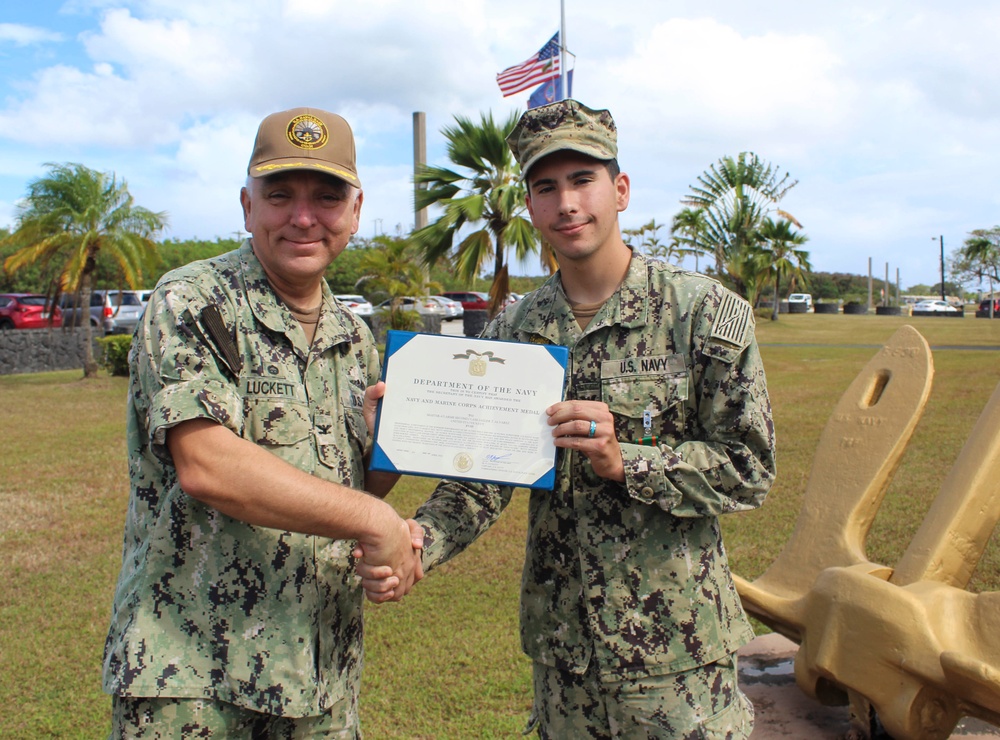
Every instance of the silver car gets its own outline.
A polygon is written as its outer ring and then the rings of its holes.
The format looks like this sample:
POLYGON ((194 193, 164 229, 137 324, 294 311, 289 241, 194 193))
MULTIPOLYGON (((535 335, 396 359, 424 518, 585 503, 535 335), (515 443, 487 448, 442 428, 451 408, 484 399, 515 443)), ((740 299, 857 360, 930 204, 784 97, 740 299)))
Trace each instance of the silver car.
POLYGON ((348 308, 357 315, 362 316, 371 316, 373 311, 373 307, 371 303, 361 295, 351 294, 338 294, 334 296, 348 308))
POLYGON ((94 292, 105 295, 105 308, 111 308, 111 327, 108 333, 115 334, 119 333, 130 334, 134 331, 145 309, 145 305, 141 299, 139 291, 127 290, 100 290, 94 292))
POLYGON ((439 304, 444 311, 442 319, 446 321, 452 321, 458 319, 463 318, 464 314, 464 309, 461 302, 443 296, 433 295, 428 297, 439 304))
POLYGON ((73 293, 61 295, 60 303, 63 313, 63 326, 80 326, 88 309, 91 326, 108 334, 128 334, 133 332, 144 310, 144 306, 137 291, 95 290, 90 294, 89 307, 84 308, 88 302, 86 298, 81 299, 84 306, 75 307, 76 297, 73 293))
MULTIPOLYGON (((444 311, 441 305, 434 301, 428 296, 419 299, 412 297, 406 297, 400 298, 400 304, 402 309, 415 311, 422 316, 438 316, 444 319, 444 311)), ((377 305, 377 308, 381 310, 389 310, 392 299, 388 299, 377 305)))

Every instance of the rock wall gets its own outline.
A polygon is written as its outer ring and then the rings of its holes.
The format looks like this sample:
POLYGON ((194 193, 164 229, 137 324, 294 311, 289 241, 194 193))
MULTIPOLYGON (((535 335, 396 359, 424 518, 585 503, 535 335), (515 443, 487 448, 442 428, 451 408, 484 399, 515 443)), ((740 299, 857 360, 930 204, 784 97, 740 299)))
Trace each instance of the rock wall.
MULTIPOLYGON (((85 337, 85 328, 53 328, 49 329, 15 330, 0 331, 0 375, 40 372, 78 368, 82 369, 85 337)), ((94 355, 99 358, 102 352, 94 340, 94 355)), ((95 340, 99 335, 95 333, 95 340)))

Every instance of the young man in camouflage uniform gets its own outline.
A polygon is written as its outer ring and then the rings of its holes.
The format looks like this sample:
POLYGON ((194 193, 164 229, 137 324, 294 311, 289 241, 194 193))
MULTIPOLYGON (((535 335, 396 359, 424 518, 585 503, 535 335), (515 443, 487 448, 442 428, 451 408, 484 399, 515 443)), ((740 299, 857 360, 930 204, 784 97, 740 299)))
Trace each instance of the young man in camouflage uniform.
POLYGON ((233 252, 177 269, 161 279, 137 328, 131 351, 127 427, 131 487, 121 567, 105 654, 103 687, 114 696, 112 738, 358 737, 357 699, 362 659, 362 594, 351 556, 354 538, 364 543, 367 558, 393 568, 397 599, 420 575, 419 560, 411 546, 411 530, 382 498, 397 478, 365 472, 364 459, 380 385, 377 350, 367 327, 334 299, 322 275, 357 230, 362 199, 351 129, 341 117, 321 110, 300 108, 267 116, 259 129, 241 198, 249 239, 233 252))
MULTIPOLYGON (((559 453, 555 491, 531 491, 528 536, 521 600, 521 644, 533 661, 536 721, 542 738, 743 738, 752 731, 753 708, 738 688, 734 653, 753 636, 729 573, 717 516, 760 506, 774 477, 774 440, 769 401, 749 304, 715 281, 632 252, 620 236, 618 216, 629 205, 630 181, 617 167, 616 127, 610 115, 569 100, 527 111, 507 140, 525 176, 531 220, 557 254, 561 270, 540 288, 504 311, 484 331, 483 337, 568 346, 570 353, 565 400, 547 409, 559 453)), ((425 528, 425 570, 452 558, 490 526, 511 498, 511 488, 445 481, 419 510, 416 518, 425 528)), ((365 586, 379 600, 375 568, 365 586)))

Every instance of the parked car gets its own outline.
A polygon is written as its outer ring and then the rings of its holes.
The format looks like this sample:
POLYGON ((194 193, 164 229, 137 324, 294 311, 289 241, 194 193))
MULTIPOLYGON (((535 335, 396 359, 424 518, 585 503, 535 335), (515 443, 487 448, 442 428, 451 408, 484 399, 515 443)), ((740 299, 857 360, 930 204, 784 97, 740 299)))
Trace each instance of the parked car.
MULTIPOLYGON (((979 304, 978 311, 989 314, 991 301, 990 299, 985 299, 979 304)), ((992 300, 993 306, 993 315, 996 316, 1000 315, 1000 298, 992 300)))
POLYGON ((154 290, 144 290, 138 291, 138 295, 141 302, 144 307, 147 304, 150 297, 154 290))
POLYGON ((90 298, 88 306, 88 299, 84 296, 79 297, 80 304, 78 307, 76 294, 64 294, 60 297, 59 304, 61 308, 63 317, 63 326, 72 327, 83 326, 83 320, 89 320, 93 329, 107 334, 111 326, 111 316, 113 312, 109 307, 105 310, 104 297, 94 292, 90 298))
POLYGON ((446 321, 452 321, 464 317, 464 308, 460 302, 446 297, 437 295, 429 297, 443 307, 444 314, 442 318, 446 321))
POLYGON ((523 298, 523 294, 516 293, 511 291, 507 299, 507 304, 509 305, 515 303, 523 298))
POLYGON ((450 299, 459 301, 462 305, 464 310, 488 310, 489 306, 489 297, 487 293, 475 291, 445 291, 440 294, 450 299))
POLYGON ((787 302, 790 304, 806 304, 806 309, 807 311, 811 309, 813 304, 813 299, 811 294, 799 293, 793 293, 788 296, 787 302))
POLYGON ((57 306, 53 306, 46 296, 37 294, 4 293, 0 295, 0 330, 44 328, 50 326, 62 326, 62 316, 61 309, 57 306))
POLYGON ((936 300, 928 300, 920 301, 913 305, 913 312, 956 312, 959 310, 942 299, 936 300))
MULTIPOLYGON (((136 291, 96 290, 91 293, 89 304, 89 318, 92 328, 102 331, 106 334, 127 334, 133 332, 144 310, 144 306, 136 291)), ((75 307, 76 294, 64 294, 59 302, 63 312, 63 326, 81 326, 84 314, 83 307, 75 307)))
POLYGON ((338 294, 335 297, 354 313, 360 316, 370 316, 373 312, 373 305, 361 295, 351 294, 338 294))
MULTIPOLYGON (((438 316, 443 318, 444 312, 443 308, 429 297, 424 297, 419 299, 412 297, 404 297, 400 299, 403 310, 414 310, 422 316, 438 316)), ((377 305, 376 309, 383 310, 388 310, 392 299, 388 299, 377 305)))
POLYGON ((107 291, 96 291, 105 294, 107 303, 111 305, 113 311, 112 315, 113 327, 110 333, 132 333, 140 320, 144 310, 145 306, 138 291, 128 290, 109 290, 107 291))

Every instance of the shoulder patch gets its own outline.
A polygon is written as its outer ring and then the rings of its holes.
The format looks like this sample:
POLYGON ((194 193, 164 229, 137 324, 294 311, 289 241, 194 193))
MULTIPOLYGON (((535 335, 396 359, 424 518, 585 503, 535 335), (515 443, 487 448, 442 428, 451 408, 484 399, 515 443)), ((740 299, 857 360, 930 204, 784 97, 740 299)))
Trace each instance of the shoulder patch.
POLYGON ((748 302, 731 292, 726 291, 718 308, 716 317, 713 324, 710 338, 720 340, 743 348, 749 343, 752 336, 754 323, 752 309, 748 302))

